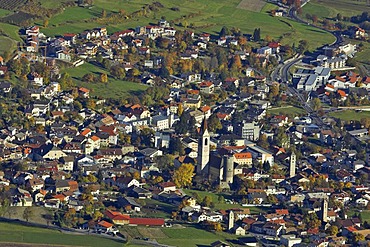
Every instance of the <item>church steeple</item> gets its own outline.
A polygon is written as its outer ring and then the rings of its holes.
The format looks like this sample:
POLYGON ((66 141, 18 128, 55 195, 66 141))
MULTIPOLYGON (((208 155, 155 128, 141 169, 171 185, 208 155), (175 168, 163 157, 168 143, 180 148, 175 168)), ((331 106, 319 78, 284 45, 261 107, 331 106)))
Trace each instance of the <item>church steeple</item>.
POLYGON ((208 169, 209 169, 208 165, 210 157, 210 136, 208 130, 208 125, 206 117, 204 116, 203 122, 202 122, 200 130, 200 136, 198 141, 198 145, 197 172, 198 175, 202 174, 203 175, 207 175, 208 173, 208 169))

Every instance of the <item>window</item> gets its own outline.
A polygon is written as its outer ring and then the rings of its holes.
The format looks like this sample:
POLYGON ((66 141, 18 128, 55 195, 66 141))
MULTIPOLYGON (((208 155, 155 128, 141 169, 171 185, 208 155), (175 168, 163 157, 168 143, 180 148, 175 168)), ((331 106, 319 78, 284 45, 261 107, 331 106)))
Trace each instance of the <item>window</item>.
POLYGON ((203 144, 208 145, 208 139, 206 137, 205 142, 205 143, 203 144))

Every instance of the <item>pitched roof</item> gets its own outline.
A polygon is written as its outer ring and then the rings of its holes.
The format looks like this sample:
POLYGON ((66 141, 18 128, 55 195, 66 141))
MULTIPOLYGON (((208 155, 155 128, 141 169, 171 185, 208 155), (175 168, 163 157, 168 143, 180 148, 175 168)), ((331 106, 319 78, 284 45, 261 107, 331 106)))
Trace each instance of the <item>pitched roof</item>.
POLYGON ((130 218, 129 223, 135 225, 142 225, 157 226, 161 226, 165 224, 164 219, 160 218, 130 218))
POLYGON ((100 221, 98 224, 98 225, 106 228, 110 228, 114 225, 108 222, 103 220, 104 221, 100 221))

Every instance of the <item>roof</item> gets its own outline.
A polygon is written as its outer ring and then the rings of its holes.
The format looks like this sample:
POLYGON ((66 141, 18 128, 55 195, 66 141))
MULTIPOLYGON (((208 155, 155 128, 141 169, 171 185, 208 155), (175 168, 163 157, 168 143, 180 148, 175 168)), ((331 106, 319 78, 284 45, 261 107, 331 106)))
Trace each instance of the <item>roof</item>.
POLYGON ((242 153, 238 153, 234 154, 234 157, 237 159, 243 159, 248 158, 246 159, 252 158, 252 154, 249 152, 244 152, 242 153))
POLYGON ((143 225, 156 226, 160 226, 164 225, 165 222, 164 219, 158 218, 130 218, 129 223, 135 225, 143 225))
POLYGON ((159 186, 163 188, 166 188, 176 186, 175 183, 171 182, 161 182, 163 183, 159 183, 159 186))
POLYGON ((98 225, 103 227, 106 228, 110 228, 114 225, 113 224, 103 220, 102 222, 101 220, 98 224, 98 225))
POLYGON ((80 87, 79 90, 80 91, 84 93, 88 93, 91 91, 89 89, 82 87, 80 87))

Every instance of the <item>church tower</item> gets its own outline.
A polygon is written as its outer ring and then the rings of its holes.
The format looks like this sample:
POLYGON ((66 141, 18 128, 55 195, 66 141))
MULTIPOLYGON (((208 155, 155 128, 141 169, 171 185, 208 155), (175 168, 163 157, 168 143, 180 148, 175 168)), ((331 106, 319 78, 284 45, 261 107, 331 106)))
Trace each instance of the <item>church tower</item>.
POLYGON ((294 152, 293 151, 290 157, 289 175, 290 178, 295 176, 296 172, 296 156, 294 152))
POLYGON ((328 201, 327 199, 323 199, 322 204, 321 212, 322 214, 322 222, 327 222, 328 220, 328 201))
POLYGON ((232 230, 234 227, 234 214, 232 210, 231 209, 229 213, 228 224, 228 230, 232 230))
POLYGON ((208 126, 207 121, 205 116, 204 118, 201 127, 200 132, 200 136, 198 142, 198 149, 197 170, 197 174, 200 175, 207 175, 208 173, 208 169, 209 169, 208 165, 210 157, 210 136, 208 130, 208 126))

